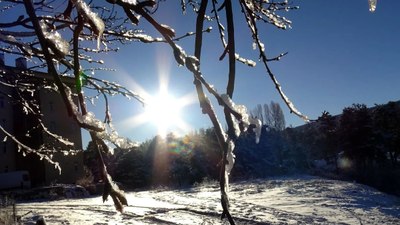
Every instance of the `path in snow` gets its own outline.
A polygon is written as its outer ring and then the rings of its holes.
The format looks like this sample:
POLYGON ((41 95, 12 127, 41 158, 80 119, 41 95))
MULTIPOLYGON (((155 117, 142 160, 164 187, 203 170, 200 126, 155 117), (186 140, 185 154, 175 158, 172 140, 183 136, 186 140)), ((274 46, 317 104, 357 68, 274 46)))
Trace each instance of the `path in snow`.
MULTIPOLYGON (((308 176, 296 176, 298 177, 274 178, 267 180, 257 180, 232 184, 230 188, 231 206, 231 212, 238 224, 377 224, 400 224, 400 198, 385 194, 374 189, 360 184, 331 180, 308 176)), ((158 190, 126 193, 129 205, 122 214, 116 213, 111 200, 103 204, 101 197, 97 197, 82 199, 68 199, 55 201, 18 203, 17 207, 19 215, 28 214, 22 218, 23 224, 35 224, 36 216, 44 216, 48 224, 164 224, 168 225, 177 224, 228 224, 228 222, 219 220, 221 211, 219 188, 217 182, 185 190, 158 190)))

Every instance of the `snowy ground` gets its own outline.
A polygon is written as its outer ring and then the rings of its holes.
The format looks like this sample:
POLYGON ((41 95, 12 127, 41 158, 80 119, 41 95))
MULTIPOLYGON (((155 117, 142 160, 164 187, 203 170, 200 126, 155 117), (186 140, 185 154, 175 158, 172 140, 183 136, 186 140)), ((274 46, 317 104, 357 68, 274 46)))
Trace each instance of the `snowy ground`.
MULTIPOLYGON (((400 224, 400 198, 384 194, 369 187, 353 183, 329 180, 308 176, 296 176, 231 184, 230 190, 231 204, 231 212, 238 224, 381 224, 400 224)), ((23 224, 35 224, 35 219, 39 216, 44 216, 47 224, 164 224, 168 225, 177 224, 229 224, 219 219, 221 210, 218 183, 211 183, 190 189, 170 191, 170 190, 147 191, 127 193, 129 205, 123 214, 116 213, 110 200, 103 204, 100 197, 81 199, 70 199, 54 201, 21 203, 17 205, 18 215, 27 215, 22 217, 23 224)))

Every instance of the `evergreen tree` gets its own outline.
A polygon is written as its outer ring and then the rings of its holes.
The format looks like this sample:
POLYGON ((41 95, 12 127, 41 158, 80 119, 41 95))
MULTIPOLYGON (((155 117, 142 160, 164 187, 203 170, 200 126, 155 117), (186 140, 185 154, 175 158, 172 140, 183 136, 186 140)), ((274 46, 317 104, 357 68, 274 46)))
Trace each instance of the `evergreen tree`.
POLYGON ((399 162, 400 150, 400 102, 390 102, 386 105, 381 105, 377 106, 374 112, 374 128, 380 143, 381 143, 380 150, 379 158, 381 162, 385 160, 387 155, 389 156, 391 163, 394 167, 398 166, 399 162))
POLYGON ((372 126, 372 119, 368 109, 365 104, 353 104, 353 107, 348 107, 344 109, 340 120, 340 136, 341 146, 344 152, 344 155, 350 159, 354 162, 356 166, 357 172, 365 174, 367 166, 371 166, 374 158, 374 153, 375 149, 374 142, 372 126))
POLYGON ((319 139, 318 144, 323 152, 323 155, 328 161, 333 160, 337 171, 337 164, 338 150, 339 150, 337 146, 337 127, 336 118, 332 116, 329 112, 324 111, 317 121, 318 121, 318 128, 320 140, 319 139))

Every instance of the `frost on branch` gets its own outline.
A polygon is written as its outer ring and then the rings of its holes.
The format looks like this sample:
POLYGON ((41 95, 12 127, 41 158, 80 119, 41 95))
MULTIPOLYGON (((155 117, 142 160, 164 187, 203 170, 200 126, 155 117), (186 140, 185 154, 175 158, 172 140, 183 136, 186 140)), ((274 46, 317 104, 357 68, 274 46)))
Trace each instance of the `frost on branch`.
POLYGON ((161 38, 155 38, 149 35, 145 34, 134 34, 133 33, 132 38, 138 39, 143 42, 145 43, 160 42, 164 40, 161 38))
POLYGON ((258 44, 255 42, 253 42, 252 46, 254 51, 255 50, 256 50, 258 45, 259 46, 260 46, 260 51, 265 52, 265 46, 262 42, 258 41, 258 44))
POLYGON ((92 29, 93 33, 97 36, 97 49, 100 49, 100 40, 105 28, 105 25, 103 21, 97 14, 97 13, 92 12, 92 11, 88 5, 82 0, 75 0, 72 2, 74 2, 78 11, 89 24, 92 29))
POLYGON ((18 149, 18 153, 22 151, 22 155, 25 157, 27 153, 30 154, 34 154, 40 157, 40 161, 44 159, 55 167, 59 172, 60 175, 61 173, 61 168, 58 162, 53 161, 51 157, 46 154, 41 153, 41 152, 31 148, 28 146, 20 142, 16 137, 9 133, 0 125, 0 132, 3 132, 5 135, 5 137, 3 141, 6 141, 6 137, 8 137, 15 143, 16 143, 18 149))
POLYGON ((118 134, 114 129, 110 123, 111 132, 108 132, 104 123, 95 117, 95 114, 92 112, 88 112, 84 115, 80 114, 78 107, 74 102, 72 98, 72 94, 70 88, 66 87, 67 96, 73 112, 74 116, 80 124, 84 127, 88 128, 89 130, 93 130, 98 131, 95 133, 98 138, 108 141, 112 143, 118 147, 124 149, 126 149, 138 146, 138 143, 130 141, 129 139, 119 136, 118 134))
MULTIPOLYGON (((288 19, 277 14, 276 15, 276 11, 283 9, 287 11, 291 9, 296 9, 299 7, 290 7, 288 1, 276 2, 277 3, 271 2, 249 0, 245 0, 243 6, 245 7, 247 20, 252 21, 261 20, 265 22, 269 23, 281 29, 286 29, 291 28, 292 22, 288 19)), ((253 23, 247 25, 249 25, 253 31, 255 28, 253 23)))
POLYGON ((236 53, 235 52, 235 56, 236 60, 237 60, 242 63, 251 67, 255 67, 256 66, 256 62, 253 61, 253 60, 242 58, 244 57, 240 57, 240 55, 236 53))
POLYGON ((54 54, 56 54, 58 58, 63 58, 68 54, 69 50, 69 43, 65 40, 62 37, 57 31, 51 31, 45 22, 41 21, 40 24, 43 34, 48 42, 49 42, 51 46, 51 50, 52 50, 54 54))
POLYGON ((0 33, 0 41, 3 42, 7 43, 11 45, 16 46, 28 56, 32 56, 33 54, 32 48, 31 48, 29 44, 25 43, 22 43, 17 40, 13 35, 7 34, 9 35, 4 35, 0 33))
POLYGON ((186 62, 186 66, 189 70, 189 71, 193 72, 197 72, 199 71, 199 67, 200 63, 198 59, 194 56, 188 56, 188 58, 187 56, 185 60, 186 62))
MULTIPOLYGON (((221 97, 225 104, 232 110, 240 114, 242 118, 241 117, 241 121, 239 121, 242 125, 245 132, 250 125, 254 125, 255 126, 254 131, 256 135, 256 143, 258 143, 260 138, 261 132, 261 125, 262 125, 260 120, 255 118, 250 118, 249 114, 247 112, 247 108, 243 105, 236 105, 227 94, 222 94, 221 97)), ((240 133, 240 131, 236 129, 236 134, 240 133)), ((235 126, 236 128, 240 126, 235 126)))
POLYGON ((167 25, 163 24, 160 24, 161 28, 162 26, 163 33, 169 37, 170 38, 174 38, 175 36, 175 30, 167 25))
POLYGON ((17 41, 15 37, 11 35, 4 35, 0 33, 0 40, 4 42, 11 43, 16 43, 17 41))
POLYGON ((185 65, 186 54, 184 50, 178 45, 174 45, 174 49, 173 49, 175 60, 177 61, 178 65, 182 66, 185 65))
POLYGON ((81 126, 86 128, 100 132, 104 131, 105 127, 104 123, 97 119, 95 117, 94 113, 90 112, 84 115, 81 114, 78 107, 75 103, 73 99, 73 96, 70 88, 66 86, 64 86, 68 100, 68 104, 71 106, 73 115, 81 126))
POLYGON ((106 141, 108 141, 112 143, 118 147, 122 149, 127 149, 135 147, 139 146, 138 145, 138 143, 130 141, 129 139, 119 136, 117 132, 111 127, 111 131, 109 133, 106 128, 104 123, 96 118, 93 112, 88 112, 88 113, 84 115, 76 114, 77 116, 78 121, 83 124, 87 125, 96 129, 101 130, 101 131, 95 133, 97 137, 106 141))
POLYGON ((138 3, 137 2, 136 0, 121 0, 121 2, 134 6, 138 3))
POLYGON ((93 127, 96 127, 102 130, 105 130, 105 126, 104 123, 96 118, 93 112, 88 112, 88 113, 82 116, 79 114, 77 114, 77 118, 79 118, 78 120, 82 122, 83 124, 87 124, 93 127))
POLYGON ((132 148, 137 147, 140 145, 136 142, 133 142, 131 141, 127 138, 119 136, 118 132, 115 130, 111 124, 109 124, 111 129, 110 133, 106 130, 102 132, 96 133, 97 137, 110 142, 112 143, 119 148, 124 149, 128 149, 132 148))

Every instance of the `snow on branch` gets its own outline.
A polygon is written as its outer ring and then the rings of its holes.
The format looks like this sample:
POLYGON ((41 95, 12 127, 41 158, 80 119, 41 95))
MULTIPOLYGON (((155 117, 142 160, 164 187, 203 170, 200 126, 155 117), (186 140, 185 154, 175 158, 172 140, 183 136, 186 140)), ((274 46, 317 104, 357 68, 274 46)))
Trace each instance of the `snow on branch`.
POLYGON ((56 31, 51 31, 44 21, 40 21, 40 27, 45 38, 48 42, 50 48, 57 57, 58 58, 63 58, 68 54, 69 50, 69 43, 61 37, 61 35, 56 31))
POLYGON ((105 131, 96 133, 96 136, 101 139, 107 141, 111 142, 113 144, 117 147, 121 149, 129 149, 140 146, 139 145, 139 143, 130 141, 128 138, 123 137, 119 136, 118 132, 115 130, 111 123, 109 123, 109 125, 110 131, 107 131, 107 128, 105 131))
MULTIPOLYGON (((276 88, 282 99, 288 107, 291 113, 293 113, 302 119, 307 122, 309 121, 308 117, 302 114, 294 105, 283 91, 281 86, 276 77, 269 67, 268 62, 271 61, 267 58, 264 45, 259 38, 258 30, 256 22, 258 19, 254 13, 254 10, 263 11, 262 5, 253 4, 248 1, 243 1, 245 2, 241 1, 241 6, 243 10, 246 20, 252 34, 254 41, 259 49, 260 57, 269 76, 276 88)), ((288 3, 282 2, 283 6, 288 3)), ((277 7, 273 7, 274 10, 277 7)), ((279 25, 273 24, 275 25, 279 27, 279 25)))
POLYGON ((21 42, 18 41, 13 35, 9 34, 3 35, 1 31, 0 32, 0 41, 11 45, 17 46, 24 54, 28 56, 32 56, 33 55, 33 51, 31 46, 29 44, 21 42))
MULTIPOLYGON (((132 98, 136 99, 138 101, 144 105, 145 103, 145 98, 139 94, 131 90, 130 90, 124 86, 115 82, 111 82, 107 80, 104 80, 100 79, 90 76, 86 75, 86 80, 88 85, 91 85, 99 92, 105 93, 112 96, 115 95, 119 94, 129 99, 132 98), (102 85, 98 84, 101 83, 102 85)), ((91 87, 87 86, 87 89, 91 87)))
MULTIPOLYGON (((214 16, 216 20, 217 25, 221 42, 224 49, 224 51, 220 57, 219 59, 222 60, 228 52, 228 45, 225 39, 225 30, 226 30, 222 23, 220 21, 220 17, 218 13, 219 9, 216 9, 216 6, 215 1, 212 1, 213 6, 213 10, 214 16)), ((236 60, 246 65, 251 67, 255 67, 256 66, 256 62, 250 59, 248 59, 241 57, 238 53, 234 53, 235 57, 236 60)))
POLYGON ((97 14, 97 13, 92 12, 92 11, 88 5, 82 0, 72 0, 72 1, 75 5, 80 15, 83 16, 84 20, 89 23, 90 26, 93 32, 97 37, 97 49, 100 49, 100 43, 101 37, 105 29, 105 25, 103 21, 97 14))
POLYGON ((81 114, 78 107, 75 103, 73 99, 73 95, 71 90, 68 86, 64 86, 66 97, 67 95, 67 103, 71 108, 72 114, 80 126, 86 129, 91 130, 98 132, 103 132, 105 129, 105 125, 101 121, 96 118, 95 117, 94 113, 90 112, 89 112, 84 115, 81 114))
MULTIPOLYGON (((261 133, 261 129, 262 125, 260 120, 255 118, 250 117, 247 111, 247 108, 243 105, 236 105, 232 100, 227 94, 222 94, 221 97, 225 104, 233 111, 238 112, 241 116, 241 120, 239 120, 241 126, 244 132, 245 131, 251 126, 249 125, 254 125, 253 131, 255 132, 256 136, 256 143, 259 143, 259 141, 261 133)), ((236 126, 236 134, 238 137, 240 133, 239 126, 236 126)))

